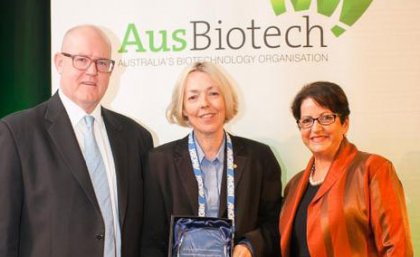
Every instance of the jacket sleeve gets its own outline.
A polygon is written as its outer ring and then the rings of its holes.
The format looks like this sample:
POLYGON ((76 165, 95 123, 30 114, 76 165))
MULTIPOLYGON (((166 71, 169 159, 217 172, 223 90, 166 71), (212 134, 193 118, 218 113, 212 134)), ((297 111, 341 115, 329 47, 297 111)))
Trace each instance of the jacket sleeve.
POLYGON ((156 170, 165 170, 164 164, 166 162, 158 157, 154 157, 153 153, 149 153, 146 159, 144 174, 144 188, 145 192, 144 205, 144 211, 143 228, 141 244, 141 256, 154 257, 163 257, 167 256, 168 247, 167 243, 168 235, 168 229, 169 225, 167 222, 167 216, 165 210, 165 199, 161 190, 159 177, 157 174, 156 170), (163 164, 163 167, 159 166, 163 164))
POLYGON ((367 164, 371 175, 369 188, 371 211, 371 224, 375 239, 376 246, 381 256, 394 257, 409 257, 413 256, 413 248, 412 246, 405 199, 402 185, 391 162, 383 159, 377 156, 373 156, 370 163, 367 164))
POLYGON ((279 256, 279 237, 278 224, 282 198, 281 197, 281 181, 280 176, 281 172, 280 167, 272 151, 266 145, 266 151, 260 155, 263 163, 262 170, 257 171, 263 173, 262 183, 260 192, 260 204, 258 212, 258 216, 259 226, 254 230, 248 232, 243 236, 250 242, 253 247, 254 253, 254 257, 264 257, 279 256))
POLYGON ((10 129, 4 121, 0 121, 0 207, 0 256, 6 256, 11 257, 18 256, 19 252, 19 235, 20 220, 22 208, 23 196, 23 187, 20 162, 18 151, 13 135, 10 129))

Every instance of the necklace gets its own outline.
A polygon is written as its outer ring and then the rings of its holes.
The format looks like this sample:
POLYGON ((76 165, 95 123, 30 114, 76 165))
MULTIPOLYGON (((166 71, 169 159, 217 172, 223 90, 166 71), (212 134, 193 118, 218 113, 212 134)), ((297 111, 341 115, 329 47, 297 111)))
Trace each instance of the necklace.
POLYGON ((322 184, 325 179, 325 176, 322 178, 318 180, 314 180, 313 178, 315 171, 315 162, 314 162, 311 168, 309 179, 309 183, 313 186, 317 186, 321 184, 322 184))

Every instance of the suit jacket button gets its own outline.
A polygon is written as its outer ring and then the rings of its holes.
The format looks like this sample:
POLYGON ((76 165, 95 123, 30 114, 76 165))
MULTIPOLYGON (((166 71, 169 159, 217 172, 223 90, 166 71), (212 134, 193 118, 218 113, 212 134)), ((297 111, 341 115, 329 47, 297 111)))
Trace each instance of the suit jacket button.
POLYGON ((103 240, 104 239, 104 235, 100 234, 96 234, 96 239, 99 240, 103 240))

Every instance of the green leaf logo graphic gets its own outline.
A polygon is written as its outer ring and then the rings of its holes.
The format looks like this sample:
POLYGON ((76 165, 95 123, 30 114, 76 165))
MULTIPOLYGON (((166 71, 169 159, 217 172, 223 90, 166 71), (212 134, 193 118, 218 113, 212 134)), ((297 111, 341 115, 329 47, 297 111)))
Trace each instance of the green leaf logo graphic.
MULTIPOLYGON (((365 12, 370 5, 373 0, 317 0, 317 11, 318 13, 328 17, 331 17, 338 7, 340 2, 343 1, 340 16, 339 21, 348 26, 352 26, 365 12)), ((311 0, 290 0, 293 7, 294 11, 302 11, 309 10, 311 4, 311 0)), ((277 16, 282 14, 286 12, 286 5, 285 0, 271 0, 272 7, 274 11, 277 16)), ((346 29, 339 25, 335 25, 335 26, 331 28, 332 33, 338 38, 346 29)))

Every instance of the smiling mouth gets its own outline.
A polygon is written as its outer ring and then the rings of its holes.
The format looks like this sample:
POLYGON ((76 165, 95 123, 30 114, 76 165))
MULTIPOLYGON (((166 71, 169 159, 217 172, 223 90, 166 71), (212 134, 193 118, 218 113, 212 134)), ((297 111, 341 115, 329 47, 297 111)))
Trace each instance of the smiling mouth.
POLYGON ((201 115, 198 117, 203 118, 210 118, 216 115, 214 114, 216 113, 209 113, 201 115))
POLYGON ((317 136, 309 138, 312 140, 310 141, 317 142, 321 142, 323 141, 328 137, 324 136, 317 136))

